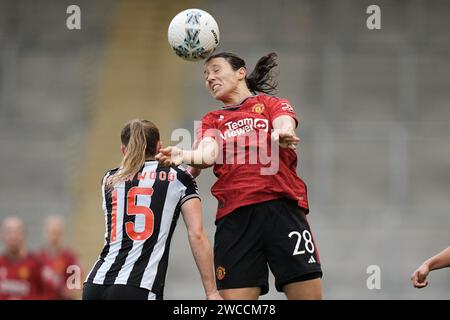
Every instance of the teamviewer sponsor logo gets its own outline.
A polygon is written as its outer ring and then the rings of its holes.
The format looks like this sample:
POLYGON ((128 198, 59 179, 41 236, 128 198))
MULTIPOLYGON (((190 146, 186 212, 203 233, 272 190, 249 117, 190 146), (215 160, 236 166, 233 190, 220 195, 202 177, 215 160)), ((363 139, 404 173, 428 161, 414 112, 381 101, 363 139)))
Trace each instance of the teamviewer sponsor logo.
POLYGON ((262 130, 268 133, 269 124, 267 119, 244 118, 237 121, 231 121, 224 124, 227 129, 222 135, 221 133, 221 138, 225 140, 229 138, 245 135, 252 131, 262 130))

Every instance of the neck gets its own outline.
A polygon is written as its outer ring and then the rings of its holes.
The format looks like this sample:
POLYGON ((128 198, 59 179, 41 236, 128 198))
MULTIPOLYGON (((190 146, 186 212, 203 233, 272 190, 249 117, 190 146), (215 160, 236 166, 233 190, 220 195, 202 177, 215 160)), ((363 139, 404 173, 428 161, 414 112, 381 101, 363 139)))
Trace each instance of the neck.
POLYGON ((153 157, 149 157, 144 160, 146 161, 154 161, 155 159, 154 155, 153 157))
POLYGON ((25 249, 20 250, 9 251, 5 254, 12 260, 16 260, 21 258, 25 256, 26 252, 25 249))
POLYGON ((252 96, 252 94, 246 86, 245 88, 237 89, 237 90, 230 93, 230 95, 223 100, 222 101, 226 107, 227 106, 236 105, 241 103, 242 101, 251 96, 252 96))
POLYGON ((58 253, 61 249, 61 245, 59 244, 51 244, 47 246, 47 251, 50 253, 55 254, 53 253, 58 253))

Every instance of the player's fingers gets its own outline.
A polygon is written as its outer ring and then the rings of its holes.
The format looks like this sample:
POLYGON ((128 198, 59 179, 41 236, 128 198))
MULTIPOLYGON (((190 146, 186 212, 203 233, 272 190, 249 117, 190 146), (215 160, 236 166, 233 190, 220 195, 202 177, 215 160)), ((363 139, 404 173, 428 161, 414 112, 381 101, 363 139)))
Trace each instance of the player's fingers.
POLYGON ((418 288, 422 288, 428 285, 428 281, 426 278, 426 276, 424 276, 418 271, 416 271, 412 276, 411 280, 412 279, 414 287, 418 288))
POLYGON ((157 160, 162 164, 166 159, 167 157, 163 155, 160 155, 157 160))
POLYGON ((417 272, 417 276, 418 282, 422 283, 423 282, 426 280, 427 274, 423 272, 419 272, 421 271, 417 272))
POLYGON ((417 287, 419 284, 419 282, 416 276, 413 276, 411 280, 412 280, 414 287, 417 287))
POLYGON ((287 143, 296 145, 298 142, 298 140, 291 139, 287 139, 286 141, 287 143))
POLYGON ((163 154, 168 155, 171 153, 172 147, 167 147, 159 149, 159 152, 163 154))
POLYGON ((280 141, 280 146, 285 147, 292 148, 296 148, 297 142, 295 141, 286 141, 282 140, 284 141, 280 141))
POLYGON ((170 158, 169 158, 166 156, 162 156, 159 161, 161 164, 165 166, 169 166, 170 164, 170 158))
POLYGON ((280 141, 283 143, 291 144, 295 144, 296 145, 299 141, 298 139, 294 139, 294 137, 289 137, 281 138, 280 136, 280 141))
POLYGON ((289 149, 296 150, 296 148, 295 144, 289 144, 288 147, 289 149))
POLYGON ((300 140, 295 134, 291 133, 281 133, 279 134, 280 138, 287 139, 291 139, 296 141, 300 141, 300 140))
POLYGON ((418 288, 423 288, 427 286, 428 285, 428 281, 424 281, 426 282, 420 283, 415 284, 415 287, 418 288))

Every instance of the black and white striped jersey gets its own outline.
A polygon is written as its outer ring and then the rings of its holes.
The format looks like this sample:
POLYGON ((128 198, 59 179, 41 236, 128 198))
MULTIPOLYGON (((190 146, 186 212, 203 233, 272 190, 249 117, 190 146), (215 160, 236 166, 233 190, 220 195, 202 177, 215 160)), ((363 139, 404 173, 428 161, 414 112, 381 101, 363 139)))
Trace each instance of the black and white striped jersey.
POLYGON ((108 171, 102 180, 103 208, 105 218, 106 230, 104 247, 97 261, 88 276, 86 282, 105 285, 120 284, 135 286, 148 289, 156 295, 162 297, 168 262, 170 242, 180 213, 181 205, 188 200, 194 198, 199 198, 197 187, 194 179, 185 169, 160 166, 157 161, 147 161, 140 171, 130 180, 116 185, 112 191, 105 190, 106 179, 117 172, 118 168, 108 171))

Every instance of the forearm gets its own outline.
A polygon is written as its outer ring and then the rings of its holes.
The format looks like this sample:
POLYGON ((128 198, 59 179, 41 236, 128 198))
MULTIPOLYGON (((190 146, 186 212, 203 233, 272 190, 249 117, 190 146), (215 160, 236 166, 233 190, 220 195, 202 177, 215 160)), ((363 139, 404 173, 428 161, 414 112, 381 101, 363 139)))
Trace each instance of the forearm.
POLYGON ((272 123, 273 128, 276 129, 286 131, 294 131, 296 127, 296 123, 294 119, 290 116, 286 115, 284 115, 276 118, 272 123))
POLYGON ((425 261, 426 264, 428 264, 430 271, 447 267, 450 267, 450 247, 449 247, 438 254, 425 261))
POLYGON ((210 295, 217 291, 215 283, 215 279, 213 270, 213 266, 212 251, 208 238, 204 229, 203 232, 198 234, 189 234, 189 241, 190 245, 197 267, 199 271, 206 296, 210 295))
POLYGON ((216 151, 212 148, 200 148, 195 150, 182 150, 182 162, 191 166, 198 169, 203 169, 211 166, 214 164, 216 157, 216 151))

